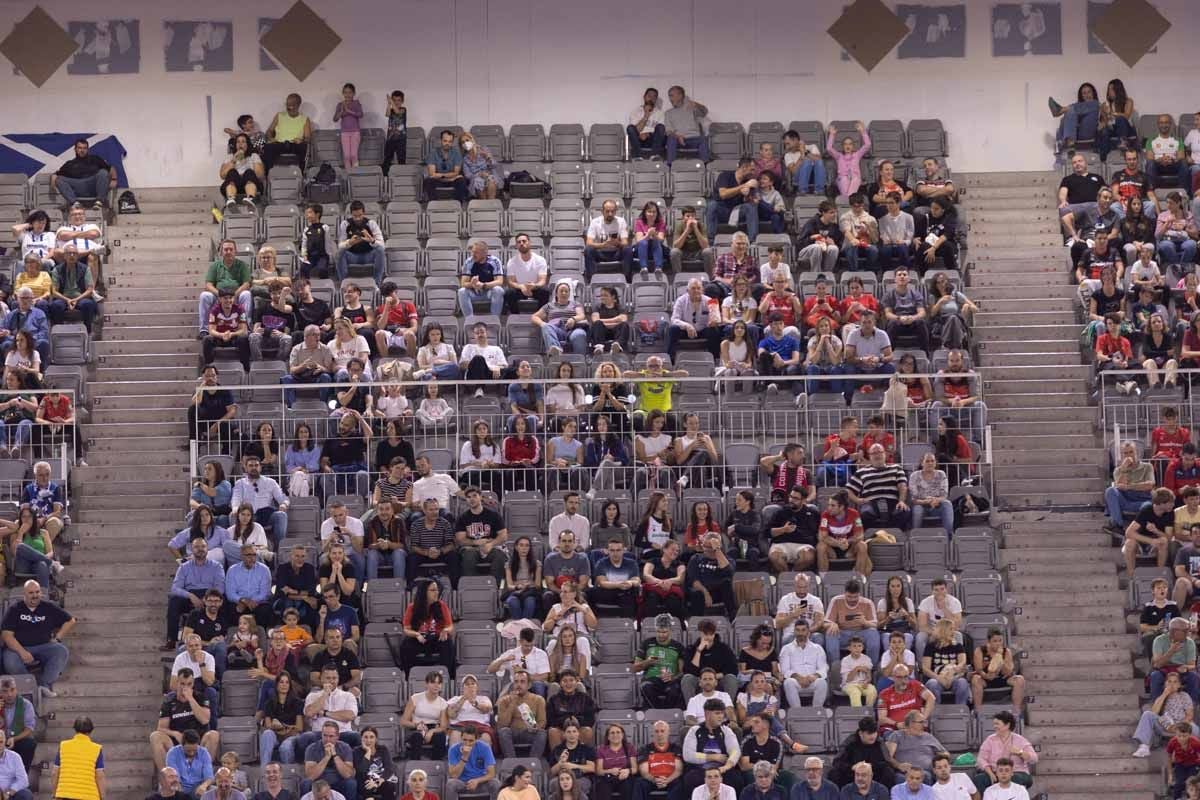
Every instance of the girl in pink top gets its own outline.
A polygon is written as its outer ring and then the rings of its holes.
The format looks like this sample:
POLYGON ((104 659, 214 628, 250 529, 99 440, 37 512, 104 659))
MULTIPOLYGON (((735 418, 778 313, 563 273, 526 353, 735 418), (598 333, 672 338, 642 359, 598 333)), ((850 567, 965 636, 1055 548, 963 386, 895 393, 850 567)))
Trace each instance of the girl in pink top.
POLYGON ((634 227, 636 254, 642 272, 647 272, 651 264, 656 272, 661 272, 667 252, 665 220, 656 202, 647 201, 635 222, 634 227))
POLYGON ((835 151, 836 127, 831 125, 828 130, 827 151, 836 162, 837 170, 836 182, 840 195, 848 196, 858 191, 862 182, 860 159, 871 146, 871 140, 862 122, 856 122, 855 129, 860 133, 862 145, 855 151, 852 137, 843 137, 839 150, 835 151))
POLYGON ((355 99, 356 89, 353 83, 345 83, 342 89, 343 100, 336 107, 333 117, 333 122, 340 122, 341 138, 344 164, 347 168, 358 166, 358 152, 361 135, 360 122, 364 112, 361 103, 355 99))

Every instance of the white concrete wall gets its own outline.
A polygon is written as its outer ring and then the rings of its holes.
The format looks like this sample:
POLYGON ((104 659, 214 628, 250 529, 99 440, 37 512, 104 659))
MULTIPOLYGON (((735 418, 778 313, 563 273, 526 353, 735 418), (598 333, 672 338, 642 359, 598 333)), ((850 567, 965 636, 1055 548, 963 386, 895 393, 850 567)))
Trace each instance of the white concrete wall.
MULTIPOLYGON (((950 133, 952 165, 959 170, 1047 169, 1053 125, 1046 108, 1046 95, 1069 100, 1082 79, 1102 86, 1110 77, 1122 77, 1140 110, 1180 113, 1200 107, 1193 42, 1200 33, 1193 0, 1156 0, 1173 27, 1133 71, 1113 56, 1086 54, 1085 0, 1063 0, 1063 56, 993 59, 989 37, 991 1, 969 0, 966 59, 898 60, 893 52, 869 75, 856 63, 839 60, 840 47, 824 32, 842 9, 838 0, 675 0, 654 4, 639 0, 341 0, 309 0, 345 39, 337 51, 301 85, 285 71, 259 72, 256 18, 282 15, 290 1, 270 0, 253 4, 214 0, 202 4, 113 0, 81 12, 78 1, 43 0, 42 6, 61 23, 74 19, 137 17, 141 20, 142 72, 128 76, 70 76, 63 67, 40 90, 7 67, 0 69, 1 132, 102 131, 116 133, 130 152, 126 164, 134 186, 216 184, 216 166, 226 137, 219 130, 245 111, 266 123, 290 90, 303 93, 305 113, 327 126, 344 80, 355 82, 368 113, 366 125, 380 126, 387 92, 397 87, 406 91, 412 125, 555 122, 623 120, 646 86, 680 83, 711 108, 714 120, 762 120, 942 117, 950 133), (166 73, 162 60, 163 19, 234 20, 235 71, 228 73, 166 73), (211 97, 213 118, 209 125, 206 99, 211 97)), ((30 3, 0 1, 0 34, 28 12, 30 3)))

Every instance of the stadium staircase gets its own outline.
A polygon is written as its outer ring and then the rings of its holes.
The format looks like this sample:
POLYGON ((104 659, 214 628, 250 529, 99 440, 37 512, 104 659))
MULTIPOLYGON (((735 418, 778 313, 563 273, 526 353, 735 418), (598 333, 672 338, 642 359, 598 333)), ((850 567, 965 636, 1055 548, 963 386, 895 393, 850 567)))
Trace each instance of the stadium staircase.
POLYGON ((145 189, 137 192, 142 214, 121 217, 108 233, 114 255, 105 270, 107 303, 103 340, 94 343, 95 363, 87 389, 92 422, 84 427, 88 465, 75 469, 70 490, 79 510, 71 514, 79 543, 72 556, 69 608, 80 620, 71 639, 71 666, 58 688, 59 697, 45 703, 55 714, 36 759, 52 762, 60 739, 70 736, 75 716, 90 714, 105 750, 109 798, 143 797, 150 789, 149 732, 156 723, 163 678, 159 646, 164 638, 164 602, 175 567, 165 548, 170 534, 180 528, 188 485, 188 452, 184 412, 197 376, 196 288, 210 259, 211 189, 145 189))
POLYGON ((1002 559, 1010 595, 1018 608, 1013 649, 1021 654, 1029 702, 1025 734, 1041 749, 1035 785, 1053 800, 1091 800, 1104 797, 1149 800, 1164 786, 1155 759, 1132 759, 1131 731, 1138 718, 1141 679, 1135 679, 1131 652, 1140 645, 1125 620, 1126 592, 1119 587, 1116 556, 1101 513, 1095 511, 1105 485, 1105 455, 1094 408, 1089 405, 1088 367, 1080 364, 1074 287, 1070 281, 1054 200, 1059 174, 1045 173, 966 175, 964 204, 970 228, 972 270, 968 293, 981 307, 977 328, 992 439, 999 521, 1004 529, 1002 559))

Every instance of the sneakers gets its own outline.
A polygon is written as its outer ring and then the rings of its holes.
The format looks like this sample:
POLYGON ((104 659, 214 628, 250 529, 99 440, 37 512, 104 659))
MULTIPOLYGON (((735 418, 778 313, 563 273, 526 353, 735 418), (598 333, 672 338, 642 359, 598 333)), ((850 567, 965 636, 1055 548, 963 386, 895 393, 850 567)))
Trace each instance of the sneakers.
POLYGON ((225 208, 228 209, 233 208, 237 203, 236 198, 230 197, 226 199, 225 208))
POLYGON ((585 499, 590 502, 594 500, 596 493, 594 488, 590 488, 585 494, 585 499))
POLYGON ((1135 758, 1148 758, 1151 752, 1149 746, 1143 743, 1136 749, 1132 755, 1135 758))
POLYGON ((560 356, 562 352, 562 348, 558 346, 550 346, 547 351, 547 357, 551 358, 554 357, 560 356))
POLYGON ((648 267, 644 265, 640 267, 640 274, 644 276, 648 275, 648 267))
POLYGON ((86 467, 90 466, 89 465, 83 458, 79 458, 77 461, 77 466, 86 467))
POLYGON ((55 560, 51 562, 50 568, 54 577, 57 578, 61 575, 65 568, 61 562, 55 560))
POLYGON ((1052 97, 1048 97, 1048 106, 1052 116, 1057 117, 1061 116, 1065 111, 1064 107, 1052 97))
POLYGON ((679 478, 676 482, 676 486, 681 492, 687 488, 690 482, 689 476, 685 475, 679 478))
POLYGON ((57 698, 58 696, 56 692, 49 686, 40 686, 39 689, 40 694, 43 699, 48 698, 57 698))
POLYGON ((613 342, 611 345, 611 354, 618 354, 623 353, 623 349, 619 343, 613 342))
POLYGON ((475 389, 474 397, 479 398, 484 397, 484 391, 482 387, 475 389))
POLYGON ((599 355, 603 354, 604 350, 603 349, 603 345, 598 344, 593 347, 593 355, 599 355))

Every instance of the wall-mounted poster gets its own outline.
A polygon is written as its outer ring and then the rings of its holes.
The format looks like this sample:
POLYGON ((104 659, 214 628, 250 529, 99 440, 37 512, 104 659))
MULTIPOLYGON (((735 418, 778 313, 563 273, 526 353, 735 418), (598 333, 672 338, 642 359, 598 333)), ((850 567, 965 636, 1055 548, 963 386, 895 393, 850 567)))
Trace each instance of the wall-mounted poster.
POLYGON ((81 75, 124 74, 137 74, 140 70, 140 22, 135 19, 122 20, 72 21, 67 23, 68 32, 78 45, 74 56, 67 66, 67 73, 81 75))
POLYGON ((991 31, 993 57, 1037 55, 1062 55, 1061 6, 1057 3, 1025 3, 1001 3, 993 7, 991 31))
MULTIPOLYGON (((1109 8, 1111 3, 1098 0, 1088 0, 1086 16, 1088 50, 1088 54, 1110 54, 1110 49, 1092 31, 1095 24, 1109 8)), ((1147 51, 1151 53, 1157 53, 1156 46, 1147 51)))
MULTIPOLYGON (((265 49, 259 46, 259 67, 260 71, 274 71, 280 69, 279 65, 265 49)), ((261 41, 262 37, 266 35, 278 21, 278 18, 260 18, 258 20, 258 40, 261 41)))
POLYGON ((896 53, 900 59, 965 58, 966 30, 966 5, 913 5, 901 4, 896 6, 896 13, 911 33, 901 41, 896 53))
POLYGON ((165 21, 164 26, 165 30, 164 55, 167 72, 200 72, 233 71, 233 52, 232 21, 165 21))

